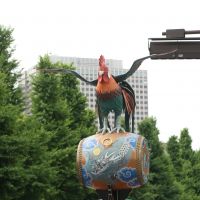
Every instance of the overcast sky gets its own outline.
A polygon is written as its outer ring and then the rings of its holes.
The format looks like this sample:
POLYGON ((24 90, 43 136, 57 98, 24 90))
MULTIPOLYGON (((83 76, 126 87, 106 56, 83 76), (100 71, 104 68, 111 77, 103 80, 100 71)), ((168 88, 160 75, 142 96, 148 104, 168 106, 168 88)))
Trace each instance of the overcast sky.
MULTIPOLYGON (((187 30, 195 30, 200 29, 200 16, 198 0, 192 0, 188 1, 180 0, 170 0, 166 1, 158 0, 153 0, 149 1, 145 0, 82 0, 16 0, 0 0, 0 24, 14 28, 13 36, 15 40, 16 50, 15 56, 20 62, 20 66, 26 69, 35 65, 38 61, 39 55, 50 53, 62 56, 70 56, 92 58, 98 58, 102 53, 106 58, 123 60, 124 67, 129 68, 134 60, 149 54, 148 49, 148 38, 153 37, 160 37, 162 32, 167 29, 178 28, 184 28, 187 30)), ((139 69, 148 69, 149 100, 149 114, 157 119, 157 126, 160 131, 160 136, 161 141, 166 142, 171 135, 175 135, 179 136, 182 128, 188 128, 193 140, 193 149, 200 149, 200 64, 200 60, 146 60, 139 69)))

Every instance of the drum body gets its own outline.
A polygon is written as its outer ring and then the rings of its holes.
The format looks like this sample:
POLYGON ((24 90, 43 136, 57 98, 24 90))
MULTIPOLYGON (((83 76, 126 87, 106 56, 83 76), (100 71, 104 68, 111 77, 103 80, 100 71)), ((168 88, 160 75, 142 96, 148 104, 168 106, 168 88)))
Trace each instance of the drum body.
POLYGON ((106 190, 109 185, 115 190, 135 188, 143 185, 147 182, 147 178, 149 173, 149 151, 147 145, 147 140, 142 136, 137 134, 129 133, 108 133, 103 135, 99 134, 93 135, 80 141, 77 152, 77 168, 80 181, 85 187, 102 190, 106 190))

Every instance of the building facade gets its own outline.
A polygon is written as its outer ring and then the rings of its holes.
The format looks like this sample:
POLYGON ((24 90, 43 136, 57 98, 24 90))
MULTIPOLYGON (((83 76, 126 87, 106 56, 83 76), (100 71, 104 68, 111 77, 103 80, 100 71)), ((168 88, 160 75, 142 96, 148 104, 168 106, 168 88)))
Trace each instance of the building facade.
POLYGON ((22 93, 24 102, 24 113, 28 114, 26 115, 31 115, 31 109, 32 105, 31 96, 32 86, 31 82, 32 76, 34 76, 36 74, 36 70, 35 68, 31 68, 31 69, 24 71, 21 72, 21 75, 18 81, 18 83, 21 89, 22 89, 22 93))
MULTIPOLYGON (((135 118, 135 122, 134 128, 135 126, 135 132, 137 132, 137 124, 146 117, 148 116, 148 88, 147 71, 145 70, 137 70, 132 76, 127 79, 127 81, 131 86, 135 92, 136 103, 135 118)), ((99 59, 89 58, 65 57, 57 56, 51 56, 51 61, 55 63, 59 61, 65 63, 72 64, 75 68, 78 73, 88 80, 93 80, 97 79, 99 62, 99 59)), ((93 110, 95 110, 96 101, 95 88, 95 87, 88 84, 82 81, 80 81, 80 89, 81 91, 87 98, 88 107, 93 110)), ((126 73, 129 70, 123 68, 123 64, 121 60, 106 59, 106 64, 109 68, 110 72, 114 75, 118 75, 126 73)), ((110 114, 109 119, 111 126, 113 126, 114 116, 114 114, 110 114)))

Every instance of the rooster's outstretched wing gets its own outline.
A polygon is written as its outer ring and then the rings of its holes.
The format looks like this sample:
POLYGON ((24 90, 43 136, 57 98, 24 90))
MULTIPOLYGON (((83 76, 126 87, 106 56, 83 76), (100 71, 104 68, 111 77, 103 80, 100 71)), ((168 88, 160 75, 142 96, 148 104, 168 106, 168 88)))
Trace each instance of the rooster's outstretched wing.
MULTIPOLYGON (((117 83, 119 83, 125 80, 129 77, 137 70, 144 60, 148 59, 149 58, 159 57, 160 56, 172 54, 176 52, 178 50, 174 50, 169 52, 160 54, 153 54, 149 56, 148 56, 135 60, 130 69, 127 73, 121 75, 115 76, 113 76, 113 77, 117 83)), ((73 70, 61 68, 50 69, 46 68, 48 69, 39 69, 40 71, 47 72, 56 72, 61 73, 72 74, 81 80, 91 85, 96 86, 98 82, 98 80, 97 79, 90 81, 86 80, 85 78, 75 71, 73 70)))
POLYGON ((160 54, 152 54, 152 55, 141 58, 134 61, 131 67, 127 73, 121 75, 115 76, 114 77, 115 81, 117 82, 121 82, 125 80, 132 75, 133 75, 133 73, 137 70, 144 60, 149 59, 147 58, 152 58, 161 56, 166 55, 173 54, 178 50, 174 50, 172 51, 160 54))
POLYGON ((98 81, 97 79, 95 80, 89 81, 82 76, 80 74, 73 70, 66 69, 60 68, 61 69, 57 68, 59 69, 43 69, 40 71, 46 72, 50 72, 50 73, 52 72, 57 73, 55 72, 60 73, 58 72, 62 73, 71 74, 75 76, 79 79, 91 85, 96 86, 98 81))

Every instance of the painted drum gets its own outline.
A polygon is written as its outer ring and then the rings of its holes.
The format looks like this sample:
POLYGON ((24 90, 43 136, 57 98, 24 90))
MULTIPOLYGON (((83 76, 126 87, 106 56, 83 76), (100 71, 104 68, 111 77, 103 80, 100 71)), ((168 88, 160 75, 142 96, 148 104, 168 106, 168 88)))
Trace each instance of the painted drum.
POLYGON ((80 141, 77 152, 77 169, 80 181, 85 187, 102 190, 106 190, 109 184, 114 190, 135 188, 139 187, 143 185, 147 182, 149 171, 149 152, 147 144, 147 140, 142 136, 137 134, 131 133, 115 133, 99 134, 93 135, 80 141))

